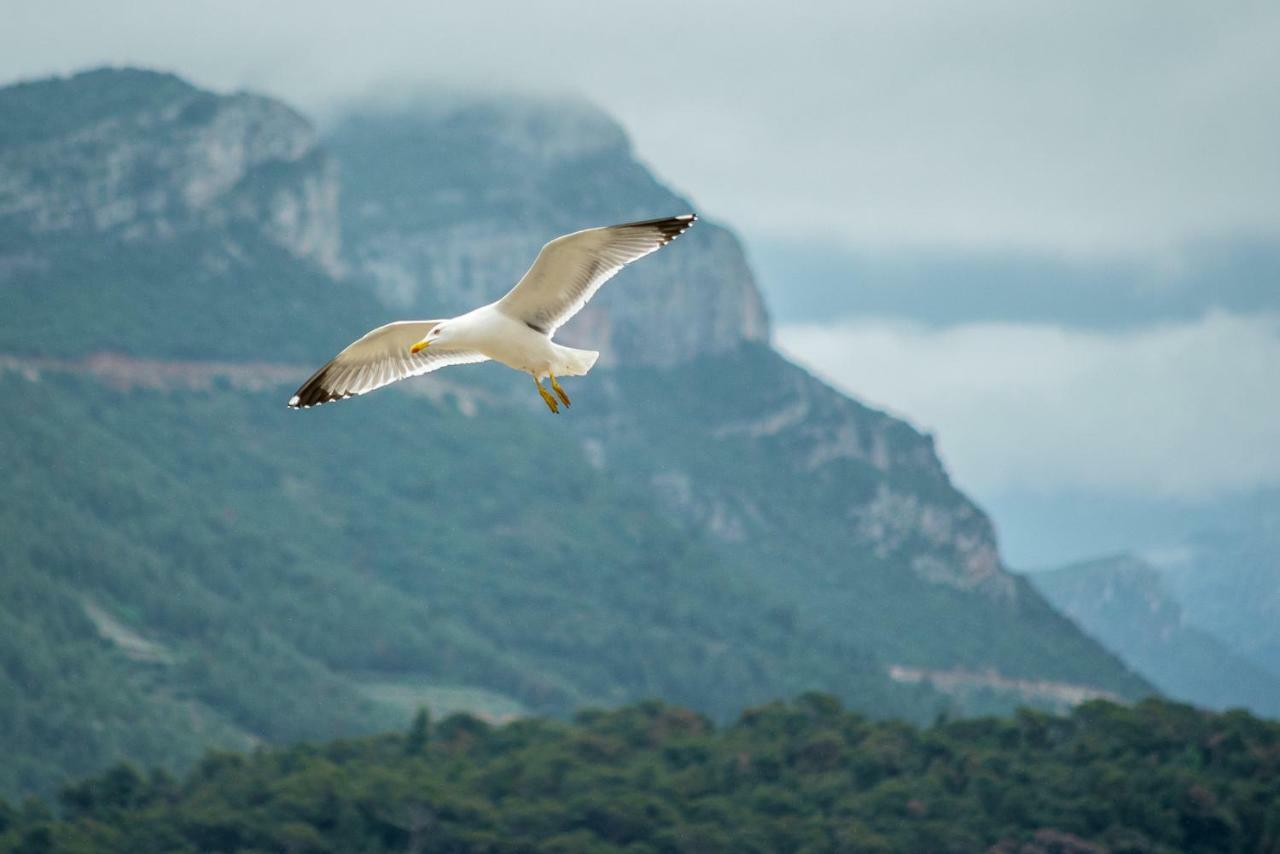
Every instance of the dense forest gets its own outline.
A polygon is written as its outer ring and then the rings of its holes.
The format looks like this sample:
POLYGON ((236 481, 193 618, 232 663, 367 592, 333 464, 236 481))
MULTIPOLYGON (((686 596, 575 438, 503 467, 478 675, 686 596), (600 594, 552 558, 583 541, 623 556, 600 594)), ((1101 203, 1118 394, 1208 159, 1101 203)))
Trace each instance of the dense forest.
POLYGON ((1275 851, 1280 844, 1280 725, 1240 712, 1217 714, 1154 699, 1129 707, 1095 700, 1062 717, 1025 709, 1011 717, 937 721, 926 729, 846 712, 830 695, 807 694, 790 704, 774 703, 749 710, 724 729, 695 712, 652 701, 614 711, 584 711, 572 723, 533 717, 496 727, 463 713, 433 724, 424 710, 406 733, 239 753, 211 753, 183 780, 123 765, 63 790, 56 806, 32 799, 19 806, 0 805, 0 851, 630 851, 1072 851, 1186 852, 1275 851))
MULTIPOLYGON (((664 522, 647 498, 598 474, 578 452, 516 408, 486 403, 488 418, 470 418, 448 403, 392 392, 361 407, 329 407, 306 420, 285 408, 280 391, 222 387, 185 391, 107 389, 91 377, 52 373, 34 383, 11 372, 0 374, 0 390, 13 406, 0 413, 0 455, 11 497, 0 509, 0 728, 0 798, 54 792, 59 784, 125 759, 183 772, 209 747, 232 749, 378 732, 406 725, 420 704, 440 715, 462 708, 494 716, 531 713, 566 715, 583 705, 616 705, 658 695, 728 720, 746 705, 815 688, 834 691, 866 712, 927 720, 945 700, 926 686, 894 685, 876 660, 799 624, 795 609, 769 606, 696 536, 664 522), (438 500, 458 485, 501 482, 510 488, 467 490, 467 501, 438 500), (489 449, 485 454, 459 453, 471 444, 489 449)), ((477 365, 468 376, 473 388, 511 378, 477 365)))

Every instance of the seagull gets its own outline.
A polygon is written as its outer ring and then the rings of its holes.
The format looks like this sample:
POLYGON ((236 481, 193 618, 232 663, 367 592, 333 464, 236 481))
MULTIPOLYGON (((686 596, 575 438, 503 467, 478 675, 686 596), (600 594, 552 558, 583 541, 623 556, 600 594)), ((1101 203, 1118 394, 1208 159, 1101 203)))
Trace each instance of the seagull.
POLYGON ((555 238, 543 246, 531 267, 505 297, 450 319, 396 321, 372 330, 348 346, 307 380, 288 401, 289 408, 302 409, 363 394, 403 379, 455 365, 494 360, 532 376, 541 398, 553 414, 558 414, 560 403, 569 408, 571 402, 556 376, 583 376, 595 365, 599 352, 565 347, 551 340, 558 329, 584 307, 601 286, 628 264, 663 247, 690 228, 698 217, 691 214, 582 230, 555 238), (549 377, 551 393, 541 382, 549 377))

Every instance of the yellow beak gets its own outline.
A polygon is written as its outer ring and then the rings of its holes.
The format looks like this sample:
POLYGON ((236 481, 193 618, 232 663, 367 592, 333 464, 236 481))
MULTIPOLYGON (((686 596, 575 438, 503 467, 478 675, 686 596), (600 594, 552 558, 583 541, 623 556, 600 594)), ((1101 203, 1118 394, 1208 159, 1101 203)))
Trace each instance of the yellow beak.
POLYGON ((422 350, 427 349, 429 345, 428 341, 424 340, 416 343, 411 346, 410 351, 412 354, 416 354, 422 350))

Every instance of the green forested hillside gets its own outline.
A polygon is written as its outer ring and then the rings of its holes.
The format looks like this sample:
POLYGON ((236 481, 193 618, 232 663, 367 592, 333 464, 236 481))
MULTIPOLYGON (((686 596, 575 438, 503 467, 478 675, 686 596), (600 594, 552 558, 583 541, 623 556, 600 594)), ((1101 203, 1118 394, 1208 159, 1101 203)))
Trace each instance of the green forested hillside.
POLYGON ((176 359, 305 362, 326 358, 346 343, 331 322, 336 316, 361 329, 381 322, 384 315, 368 294, 338 283, 251 231, 196 231, 161 241, 127 242, 99 238, 71 239, 8 234, 0 227, 0 256, 39 257, 40 263, 15 264, 16 271, 0 270, 0 299, 9 322, 0 325, 0 353, 69 358, 107 352, 176 359))
MULTIPOLYGON (((471 689, 480 708, 566 712, 578 706, 661 695, 720 715, 784 691, 821 686, 875 712, 928 716, 937 703, 928 692, 895 687, 871 658, 801 625, 794 610, 765 598, 696 535, 665 523, 647 498, 601 475, 537 413, 489 402, 482 417, 466 417, 447 394, 442 402, 396 393, 302 415, 284 408, 281 390, 146 391, 108 388, 92 376, 47 373, 36 380, 3 372, 0 459, 9 481, 1 508, 0 595, 0 715, 0 792, 36 790, 119 757, 178 766, 208 742, 228 745, 322 737, 403 723, 416 703, 446 704, 448 689, 471 689)), ((507 382, 503 374, 470 367, 478 385, 507 382)))
POLYGON ((832 697, 809 693, 794 703, 757 707, 723 730, 692 711, 657 703, 579 714, 573 724, 533 718, 497 728, 462 714, 434 725, 420 718, 406 734, 258 752, 210 755, 182 780, 121 767, 63 790, 56 812, 39 803, 0 808, 0 850, 172 852, 191 851, 486 851, 771 852, 775 851, 1218 852, 1273 851, 1280 842, 1280 726, 1239 712, 1217 715, 1155 700, 1127 708, 1096 700, 1062 718, 1025 710, 1013 717, 943 722, 923 730, 898 722, 876 722, 842 710, 832 697))

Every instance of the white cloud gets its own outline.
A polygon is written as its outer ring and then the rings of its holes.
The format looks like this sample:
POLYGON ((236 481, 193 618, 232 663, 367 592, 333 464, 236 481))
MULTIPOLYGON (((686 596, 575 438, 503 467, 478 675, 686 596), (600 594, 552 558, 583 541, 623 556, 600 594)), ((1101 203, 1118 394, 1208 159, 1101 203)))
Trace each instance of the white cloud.
POLYGON ((1157 253, 1191 238, 1243 231, 1275 235, 1280 221, 1280 102, 1280 5, 1266 2, 1205 3, 1152 0, 1026 4, 1004 0, 779 4, 706 0, 660 11, 646 5, 557 0, 525 4, 480 0, 465 3, 194 0, 0 2, 0 80, 69 70, 95 63, 140 63, 177 70, 208 86, 259 88, 315 108, 384 82, 566 90, 582 93, 623 117, 643 155, 712 214, 752 231, 879 247, 943 246, 1050 250, 1076 254, 1157 253))
POLYGON ((781 348, 837 385, 872 404, 884 405, 937 435, 941 453, 961 486, 981 494, 1071 490, 1123 496, 1201 498, 1280 482, 1280 317, 1212 313, 1195 322, 1155 326, 1125 332, 1103 333, 1047 325, 979 324, 937 330, 890 321, 867 320, 832 326, 785 326, 776 333, 781 348))

